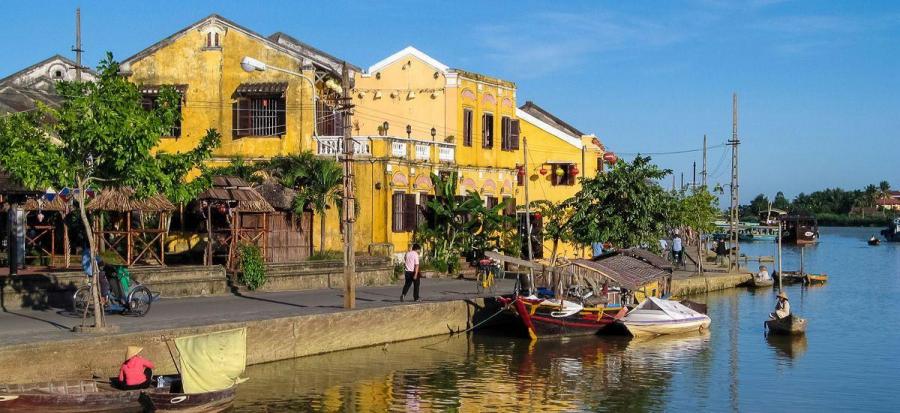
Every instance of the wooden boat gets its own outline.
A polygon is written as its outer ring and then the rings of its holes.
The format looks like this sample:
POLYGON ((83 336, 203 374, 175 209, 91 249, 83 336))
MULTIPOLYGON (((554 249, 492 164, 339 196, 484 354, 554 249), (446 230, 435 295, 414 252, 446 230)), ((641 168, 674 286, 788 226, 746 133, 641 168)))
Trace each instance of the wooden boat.
POLYGON ((141 403, 147 411, 162 412, 198 412, 211 413, 224 411, 230 407, 235 397, 235 386, 221 390, 196 394, 185 394, 181 388, 181 381, 180 376, 165 376, 167 382, 172 384, 163 388, 155 388, 146 390, 141 396, 141 403))
POLYGON ((601 306, 593 307, 584 307, 579 304, 569 301, 546 300, 538 298, 520 296, 515 298, 505 297, 496 298, 501 304, 510 308, 526 331, 529 337, 533 339, 550 337, 565 336, 591 335, 596 334, 603 328, 611 324, 626 313, 627 309, 620 307, 606 308, 601 306))
POLYGON ((754 276, 746 283, 748 287, 754 288, 758 288, 771 287, 774 285, 774 279, 764 279, 754 276))
POLYGON ((811 284, 822 284, 827 282, 828 278, 827 274, 811 274, 807 273, 809 274, 805 274, 804 283, 808 285, 811 284))
POLYGON ((807 320, 795 315, 788 315, 790 316, 780 319, 772 319, 765 321, 765 328, 770 332, 775 334, 790 335, 797 335, 805 333, 807 325, 807 320))
POLYGON ((900 242, 900 218, 895 218, 889 223, 888 228, 881 230, 881 235, 889 242, 900 242))
POLYGON ((876 246, 880 244, 880 240, 876 238, 872 238, 867 241, 868 245, 872 246, 876 246))
POLYGON ((139 400, 142 390, 123 391, 112 387, 109 382, 90 380, 72 380, 68 381, 54 381, 41 383, 0 385, 0 412, 62 412, 69 413, 92 412, 142 412, 143 410, 139 400))
POLYGON ((782 240, 784 243, 801 245, 816 243, 819 239, 819 233, 817 220, 814 216, 798 215, 781 216, 782 228, 782 240))
POLYGON ((695 331, 700 331, 709 327, 711 320, 707 315, 698 312, 678 302, 650 297, 620 319, 615 322, 623 326, 631 335, 635 337, 685 333, 695 331))

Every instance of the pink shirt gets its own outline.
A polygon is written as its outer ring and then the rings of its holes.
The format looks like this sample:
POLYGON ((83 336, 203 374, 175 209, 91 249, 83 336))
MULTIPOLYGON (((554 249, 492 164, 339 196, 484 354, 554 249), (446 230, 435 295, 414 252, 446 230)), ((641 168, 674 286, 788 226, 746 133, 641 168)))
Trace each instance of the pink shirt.
POLYGON ((123 363, 120 369, 119 377, 119 381, 123 382, 127 385, 137 385, 146 381, 146 377, 144 373, 144 368, 155 368, 152 362, 139 356, 134 356, 123 363))
POLYGON ((405 256, 405 267, 406 271, 414 272, 416 268, 419 264, 419 256, 418 252, 412 250, 407 252, 405 256))

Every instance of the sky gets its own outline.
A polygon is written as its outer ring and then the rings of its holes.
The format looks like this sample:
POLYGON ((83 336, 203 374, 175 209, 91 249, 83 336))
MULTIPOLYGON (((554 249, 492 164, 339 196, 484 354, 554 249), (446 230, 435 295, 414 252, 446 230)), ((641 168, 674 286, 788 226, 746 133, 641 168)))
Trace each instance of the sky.
POLYGON ((363 68, 367 67, 410 44, 448 65, 517 82, 519 105, 531 100, 585 132, 596 134, 608 148, 628 160, 638 153, 652 154, 654 162, 673 171, 677 181, 691 182, 693 161, 700 172, 702 137, 708 135, 709 184, 730 184, 730 148, 721 145, 732 136, 732 93, 738 93, 740 190, 742 204, 763 192, 771 198, 779 190, 791 197, 829 187, 858 188, 884 180, 900 185, 900 1, 832 1, 752 0, 737 2, 714 0, 663 1, 505 1, 359 2, 223 1, 180 1, 153 2, 109 1, 0 2, 4 25, 0 26, 0 78, 58 53, 73 58, 75 8, 81 7, 85 63, 93 67, 108 50, 121 60, 215 12, 265 36, 279 30, 363 68))

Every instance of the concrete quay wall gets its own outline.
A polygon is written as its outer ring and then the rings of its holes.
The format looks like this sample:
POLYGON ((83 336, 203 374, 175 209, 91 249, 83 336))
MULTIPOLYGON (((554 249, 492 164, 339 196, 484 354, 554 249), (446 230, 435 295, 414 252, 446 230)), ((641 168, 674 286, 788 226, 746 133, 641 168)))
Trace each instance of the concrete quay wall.
POLYGON ((449 333, 448 329, 461 330, 468 328, 474 312, 483 305, 480 299, 473 301, 453 301, 424 303, 310 315, 141 332, 100 335, 74 334, 77 338, 66 340, 0 347, 0 376, 5 383, 24 383, 38 381, 116 376, 127 345, 144 346, 144 355, 154 362, 158 373, 174 373, 175 369, 169 349, 176 353, 173 338, 243 327, 247 327, 247 363, 251 365, 323 353, 445 334, 449 333))
POLYGON ((730 273, 728 274, 709 274, 706 276, 694 276, 687 278, 677 278, 672 281, 671 291, 673 296, 678 297, 683 297, 693 295, 703 294, 709 291, 714 291, 734 288, 749 281, 752 276, 750 273, 730 273))

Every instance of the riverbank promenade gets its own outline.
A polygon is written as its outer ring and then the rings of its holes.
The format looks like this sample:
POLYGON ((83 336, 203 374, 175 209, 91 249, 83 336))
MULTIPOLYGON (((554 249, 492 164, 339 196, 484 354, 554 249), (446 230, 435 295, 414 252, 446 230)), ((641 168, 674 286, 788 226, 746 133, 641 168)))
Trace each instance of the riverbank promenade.
MULTIPOLYGON (((132 317, 117 315, 108 315, 106 321, 119 327, 119 333, 130 333, 268 319, 304 315, 324 314, 348 311, 343 308, 343 295, 341 289, 320 289, 301 291, 260 293, 253 292, 226 296, 161 299, 153 303, 150 312, 144 317, 132 317)), ((80 315, 67 310, 50 308, 43 310, 21 309, 4 309, 0 314, 0 347, 46 341, 65 340, 92 336, 87 333, 72 333, 71 328, 81 324, 80 315)), ((423 279, 421 286, 421 303, 456 301, 479 297, 473 280, 423 279)), ((400 301, 401 285, 362 287, 357 289, 357 310, 413 304, 412 287, 404 303, 400 301)), ((496 292, 501 293, 512 292, 515 280, 499 280, 496 292)))

